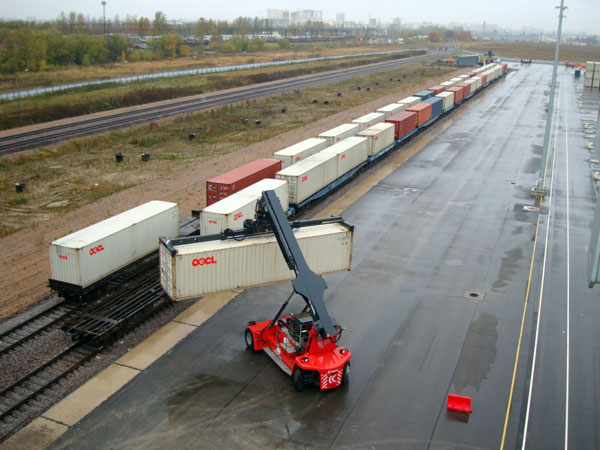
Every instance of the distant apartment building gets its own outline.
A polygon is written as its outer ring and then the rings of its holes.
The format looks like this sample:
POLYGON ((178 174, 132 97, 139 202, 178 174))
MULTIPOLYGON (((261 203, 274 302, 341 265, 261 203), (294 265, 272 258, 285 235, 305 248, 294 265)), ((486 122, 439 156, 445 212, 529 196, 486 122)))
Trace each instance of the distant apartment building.
POLYGON ((290 13, 290 21, 292 25, 301 25, 309 21, 314 22, 323 22, 322 15, 322 10, 298 10, 290 13))
POLYGON ((267 19, 271 21, 271 25, 274 27, 289 27, 290 23, 290 14, 288 10, 274 9, 267 9, 267 19))
POLYGON ((336 16, 336 21, 335 19, 336 24, 341 25, 345 23, 345 14, 343 13, 337 13, 336 16))

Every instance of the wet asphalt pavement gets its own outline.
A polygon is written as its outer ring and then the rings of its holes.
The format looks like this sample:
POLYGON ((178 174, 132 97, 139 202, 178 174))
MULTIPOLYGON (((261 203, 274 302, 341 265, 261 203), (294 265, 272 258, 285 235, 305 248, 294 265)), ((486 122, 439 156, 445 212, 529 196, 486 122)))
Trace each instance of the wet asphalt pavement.
MULTIPOLYGON (((531 283, 522 336, 520 332, 538 220, 537 202, 529 194, 537 180, 545 122, 544 110, 551 76, 550 65, 519 66, 485 96, 477 99, 463 117, 432 140, 423 150, 368 192, 342 214, 355 228, 352 272, 325 277, 329 286, 325 297, 328 310, 346 329, 342 341, 353 353, 350 384, 328 393, 310 389, 297 394, 289 378, 263 353, 246 352, 243 335, 246 321, 270 319, 290 292, 289 283, 246 290, 205 323, 59 439, 51 448, 287 448, 308 447, 422 449, 463 448, 500 448, 520 448, 525 430, 528 448, 563 448, 566 429, 573 449, 599 447, 598 391, 600 372, 598 312, 598 290, 588 290, 584 272, 595 196, 582 130, 580 100, 570 72, 559 68, 560 82, 556 162, 552 192, 542 204, 531 283), (469 416, 446 411, 448 393, 472 397, 473 413, 469 416), (569 352, 570 418, 566 428, 566 356, 569 352), (570 298, 570 353, 566 345, 566 297, 570 298), (535 338, 540 296, 543 292, 537 346, 535 338), (514 387, 512 381, 519 341, 520 349, 514 387), (569 296, 567 292, 567 259, 570 263, 569 296), (568 254, 566 218, 570 217, 568 254), (546 247, 545 277, 541 278, 546 247), (567 166, 570 170, 568 191, 566 187, 567 166), (568 216, 566 192, 571 194, 568 216), (511 404, 504 434, 509 400, 511 404)), ((301 310, 302 302, 296 299, 289 310, 301 310)))

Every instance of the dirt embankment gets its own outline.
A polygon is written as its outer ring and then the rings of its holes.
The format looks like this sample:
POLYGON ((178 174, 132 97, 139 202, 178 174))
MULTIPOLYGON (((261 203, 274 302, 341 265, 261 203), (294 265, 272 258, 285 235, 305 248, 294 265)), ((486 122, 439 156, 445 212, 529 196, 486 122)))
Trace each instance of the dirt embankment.
MULTIPOLYGON (((53 240, 151 200, 161 200, 178 202, 181 216, 189 215, 192 209, 199 209, 205 207, 205 180, 235 168, 259 158, 271 157, 273 152, 363 115, 383 106, 397 101, 427 87, 418 83, 397 93, 383 97, 264 141, 216 158, 207 163, 173 172, 149 183, 137 186, 102 199, 51 221, 39 223, 34 228, 21 231, 0 240, 0 270, 3 275, 0 281, 0 321, 41 302, 50 292, 47 284, 50 273, 48 246, 53 240)), ((435 81, 438 83, 467 71, 462 69, 435 81)))

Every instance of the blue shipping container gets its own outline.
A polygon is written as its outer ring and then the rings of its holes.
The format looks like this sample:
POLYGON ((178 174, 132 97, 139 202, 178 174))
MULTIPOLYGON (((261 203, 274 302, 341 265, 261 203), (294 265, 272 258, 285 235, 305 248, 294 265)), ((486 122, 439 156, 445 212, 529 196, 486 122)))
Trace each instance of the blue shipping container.
POLYGON ((433 97, 422 101, 425 103, 431 103, 432 105, 432 117, 435 117, 441 114, 443 110, 443 99, 439 97, 433 97))

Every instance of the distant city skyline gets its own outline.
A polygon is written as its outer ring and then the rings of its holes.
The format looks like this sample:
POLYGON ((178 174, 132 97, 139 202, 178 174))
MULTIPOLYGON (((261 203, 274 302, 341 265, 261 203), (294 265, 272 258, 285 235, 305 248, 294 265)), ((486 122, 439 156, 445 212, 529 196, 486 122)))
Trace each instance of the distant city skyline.
MULTIPOLYGON (((338 0, 331 0, 325 3, 312 0, 290 1, 256 0, 252 2, 231 0, 226 3, 204 1, 202 5, 181 0, 165 2, 154 0, 129 0, 121 1, 107 0, 106 11, 107 18, 132 16, 153 18, 155 11, 163 11, 169 20, 194 21, 201 17, 216 19, 232 20, 239 16, 267 18, 267 9, 306 10, 322 11, 323 21, 336 22, 337 14, 344 14, 345 21, 367 24, 372 18, 389 25, 397 17, 403 23, 428 22, 441 25, 447 25, 452 23, 473 24, 493 23, 502 28, 516 30, 527 28, 553 32, 557 26, 557 10, 553 8, 559 4, 560 0, 507 0, 494 2, 482 0, 456 0, 449 2, 438 0, 420 0, 417 7, 406 1, 384 1, 367 5, 338 0)), ((96 18, 103 16, 101 1, 81 2, 73 0, 56 0, 50 3, 37 0, 21 0, 17 2, 6 2, 0 13, 3 19, 36 20, 55 20, 61 11, 68 12, 72 11, 96 18)), ((600 0, 566 0, 565 4, 568 8, 563 25, 564 32, 577 33, 600 34, 600 0)))

